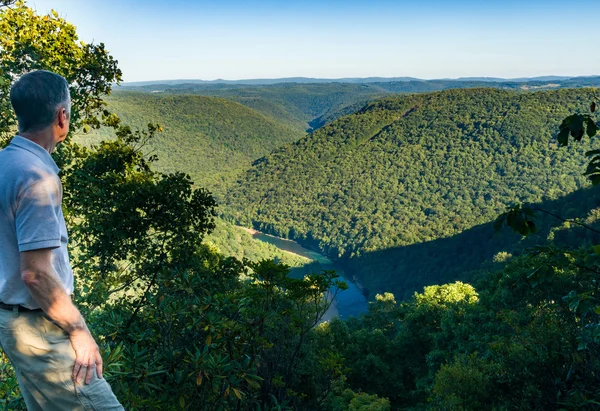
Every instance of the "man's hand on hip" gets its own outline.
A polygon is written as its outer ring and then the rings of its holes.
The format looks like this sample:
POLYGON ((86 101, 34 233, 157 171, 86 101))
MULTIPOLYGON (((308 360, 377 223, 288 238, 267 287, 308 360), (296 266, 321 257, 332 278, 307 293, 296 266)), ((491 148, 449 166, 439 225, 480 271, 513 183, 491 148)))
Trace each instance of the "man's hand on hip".
POLYGON ((76 360, 73 370, 73 376, 79 383, 85 378, 86 385, 90 383, 94 372, 102 379, 102 359, 97 345, 90 333, 81 314, 73 304, 70 297, 66 292, 51 263, 52 259, 51 249, 40 249, 25 252, 21 252, 21 273, 22 279, 30 291, 33 298, 47 315, 60 327, 67 332, 76 355, 76 360))
POLYGON ((76 382, 81 383, 85 379, 85 383, 89 384, 92 380, 94 372, 96 373, 98 378, 102 379, 102 359, 97 345, 95 341, 88 330, 75 330, 70 333, 69 336, 71 343, 76 354, 76 361, 73 368, 73 377, 76 382))

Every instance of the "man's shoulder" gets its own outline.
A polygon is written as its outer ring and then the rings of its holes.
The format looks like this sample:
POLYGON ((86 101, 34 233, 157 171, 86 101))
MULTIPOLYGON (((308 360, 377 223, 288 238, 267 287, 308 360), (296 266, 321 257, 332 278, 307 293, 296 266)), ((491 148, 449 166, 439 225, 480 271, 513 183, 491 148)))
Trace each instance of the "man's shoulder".
POLYGON ((7 184, 15 184, 28 186, 40 182, 58 179, 57 174, 46 164, 38 157, 34 154, 26 150, 19 149, 9 146, 0 151, 0 162, 3 166, 0 170, 0 187, 6 187, 7 184))

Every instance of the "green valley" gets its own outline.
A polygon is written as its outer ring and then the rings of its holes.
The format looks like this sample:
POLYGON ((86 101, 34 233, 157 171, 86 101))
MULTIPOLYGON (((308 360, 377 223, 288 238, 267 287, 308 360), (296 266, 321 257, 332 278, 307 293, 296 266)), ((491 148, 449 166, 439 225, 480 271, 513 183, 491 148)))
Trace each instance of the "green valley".
POLYGON ((219 97, 235 101, 278 121, 302 131, 321 126, 324 118, 330 117, 334 118, 344 113, 346 109, 356 104, 362 105, 367 101, 390 93, 384 88, 367 84, 347 84, 343 83, 325 84, 299 84, 293 83, 270 85, 208 84, 183 84, 155 84, 140 86, 125 86, 124 89, 137 90, 158 94, 177 95, 201 95, 219 97))
MULTIPOLYGON (((367 105, 356 113, 339 119, 295 143, 288 145, 257 161, 227 196, 227 214, 231 219, 280 236, 296 239, 345 262, 347 266, 372 292, 392 291, 405 298, 426 285, 464 277, 465 273, 479 268, 494 255, 477 251, 470 256, 470 247, 478 247, 484 237, 472 236, 457 249, 435 246, 466 231, 488 223, 512 203, 553 201, 584 186, 585 178, 581 175, 587 143, 561 150, 552 138, 557 132, 559 123, 569 112, 586 110, 594 94, 589 90, 562 90, 531 93, 483 89, 472 89, 381 99, 367 105)), ((487 241, 483 248, 495 249, 487 241)))
POLYGON ((312 260, 292 253, 283 251, 273 245, 254 239, 250 233, 242 228, 233 226, 219 219, 216 222, 215 230, 206 238, 205 243, 214 246, 217 252, 224 255, 234 257, 240 260, 247 259, 253 261, 258 261, 266 259, 276 259, 282 263, 292 267, 300 267, 312 263, 312 260))

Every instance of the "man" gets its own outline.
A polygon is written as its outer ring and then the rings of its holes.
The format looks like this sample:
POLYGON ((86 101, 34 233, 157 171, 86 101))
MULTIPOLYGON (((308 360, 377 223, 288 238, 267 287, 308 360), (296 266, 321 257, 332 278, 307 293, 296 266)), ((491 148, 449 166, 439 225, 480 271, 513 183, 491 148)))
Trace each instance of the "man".
POLYGON ((102 359, 97 345, 90 333, 82 316, 71 300, 73 289, 73 275, 67 251, 68 236, 61 206, 63 190, 58 175, 59 169, 50 155, 58 144, 68 135, 71 104, 67 81, 59 75, 46 71, 36 71, 24 75, 12 85, 10 93, 11 103, 18 119, 19 135, 14 138, 9 146, 0 152, 0 344, 15 368, 20 388, 28 410, 123 410, 108 384, 102 377, 102 359))

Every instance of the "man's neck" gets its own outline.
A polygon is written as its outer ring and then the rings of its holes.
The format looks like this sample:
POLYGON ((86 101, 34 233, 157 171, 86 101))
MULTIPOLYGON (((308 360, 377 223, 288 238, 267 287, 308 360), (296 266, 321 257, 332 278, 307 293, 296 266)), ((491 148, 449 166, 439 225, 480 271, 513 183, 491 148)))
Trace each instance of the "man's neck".
POLYGON ((25 138, 39 145, 46 150, 50 155, 55 150, 56 144, 56 140, 51 130, 45 130, 37 132, 27 132, 19 133, 20 136, 25 138))

